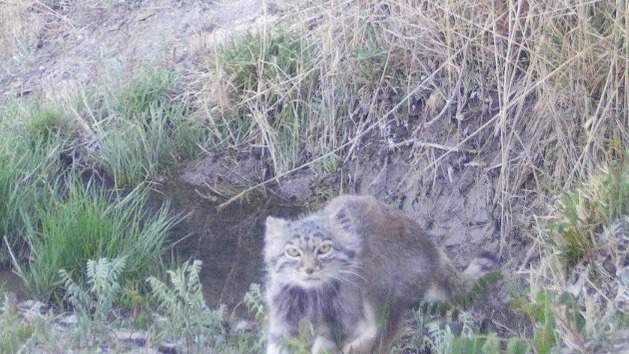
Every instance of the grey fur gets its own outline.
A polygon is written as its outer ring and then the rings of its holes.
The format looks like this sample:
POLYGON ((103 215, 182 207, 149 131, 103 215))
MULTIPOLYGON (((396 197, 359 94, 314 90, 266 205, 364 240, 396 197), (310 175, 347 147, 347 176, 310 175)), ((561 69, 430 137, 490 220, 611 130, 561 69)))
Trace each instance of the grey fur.
POLYGON ((343 353, 367 353, 384 351, 390 339, 394 337, 400 317, 412 305, 424 300, 448 300, 465 286, 465 278, 476 278, 479 272, 485 272, 494 260, 488 256, 461 274, 451 264, 445 255, 433 243, 419 225, 399 211, 381 204, 371 196, 345 196, 336 197, 322 210, 295 221, 290 221, 271 217, 267 218, 264 253, 268 274, 266 299, 270 312, 268 354, 284 353, 281 348, 283 340, 296 336, 300 320, 308 320, 312 325, 316 336, 312 351, 325 350, 331 353, 339 352, 335 341, 339 339, 343 353))

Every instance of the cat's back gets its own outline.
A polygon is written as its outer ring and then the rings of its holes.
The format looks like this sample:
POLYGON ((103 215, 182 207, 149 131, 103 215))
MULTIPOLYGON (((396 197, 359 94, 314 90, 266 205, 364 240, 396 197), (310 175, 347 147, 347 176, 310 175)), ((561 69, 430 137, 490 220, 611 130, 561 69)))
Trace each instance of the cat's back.
POLYGON ((380 242, 385 241, 390 244, 413 244, 415 245, 427 242, 431 244, 430 238, 418 224, 403 212, 394 208, 388 206, 380 202, 371 196, 361 195, 340 195, 329 202, 325 210, 328 214, 333 214, 340 210, 347 210, 351 215, 349 216, 352 220, 359 233, 363 234, 368 242, 380 242))
POLYGON ((427 233, 413 220, 401 211, 383 204, 371 196, 342 195, 331 200, 325 210, 332 214, 340 210, 348 210, 356 231, 363 239, 364 254, 367 259, 374 257, 385 260, 389 263, 399 264, 410 261, 422 263, 436 261, 438 257, 438 251, 427 233))
POLYGON ((421 297, 434 281, 439 272, 441 259, 440 253, 426 232, 414 221, 400 210, 395 209, 377 201, 374 197, 368 196, 342 195, 331 200, 324 212, 334 215, 343 210, 349 214, 354 230, 362 240, 362 247, 360 257, 361 267, 365 275, 371 279, 367 284, 369 288, 368 292, 378 301, 388 301, 392 299, 403 307, 421 297))

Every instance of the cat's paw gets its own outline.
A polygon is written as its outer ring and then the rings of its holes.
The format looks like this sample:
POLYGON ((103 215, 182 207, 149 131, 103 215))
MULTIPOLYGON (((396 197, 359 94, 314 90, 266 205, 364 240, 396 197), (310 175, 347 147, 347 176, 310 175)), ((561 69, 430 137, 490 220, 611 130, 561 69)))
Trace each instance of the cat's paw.
POLYGON ((359 339, 360 340, 355 340, 351 342, 344 345, 342 350, 342 354, 366 354, 371 353, 371 343, 367 343, 363 340, 359 339))
POLYGON ((312 354, 339 354, 338 348, 334 342, 334 341, 324 337, 317 337, 314 342, 311 351, 312 354))

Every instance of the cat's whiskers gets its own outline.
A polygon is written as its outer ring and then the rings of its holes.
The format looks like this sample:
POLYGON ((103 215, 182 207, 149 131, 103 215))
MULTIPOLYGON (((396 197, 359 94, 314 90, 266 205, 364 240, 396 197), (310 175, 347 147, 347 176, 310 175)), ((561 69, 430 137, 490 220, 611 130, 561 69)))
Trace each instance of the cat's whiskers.
POLYGON ((364 277, 360 274, 356 272, 350 270, 344 269, 342 269, 338 271, 340 273, 353 275, 353 276, 357 277, 366 282, 367 281, 365 277, 364 277))
POLYGON ((337 274, 338 275, 328 275, 328 277, 334 280, 336 280, 342 283, 346 283, 350 285, 354 285, 355 283, 352 279, 344 278, 337 274))

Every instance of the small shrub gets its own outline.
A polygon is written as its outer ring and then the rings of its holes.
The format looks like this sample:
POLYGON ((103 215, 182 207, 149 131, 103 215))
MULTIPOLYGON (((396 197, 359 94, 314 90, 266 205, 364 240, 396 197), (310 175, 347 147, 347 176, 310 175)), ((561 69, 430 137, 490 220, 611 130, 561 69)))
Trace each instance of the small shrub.
POLYGON ((67 298, 79 320, 79 325, 82 342, 93 335, 101 335, 106 333, 106 329, 113 317, 114 303, 118 299, 121 288, 119 281, 125 265, 125 259, 121 258, 110 260, 106 258, 102 258, 96 261, 90 259, 87 261, 85 275, 87 286, 85 289, 79 284, 74 281, 69 273, 62 269, 58 272, 64 285, 67 298))
POLYGON ((223 344, 226 333, 222 323, 223 309, 213 310, 209 309, 205 302, 199 277, 202 265, 201 261, 196 260, 191 263, 187 262, 177 269, 167 271, 171 285, 169 286, 155 277, 147 278, 153 296, 158 305, 158 311, 165 317, 160 321, 156 322, 158 332, 170 339, 177 340, 184 337, 187 352, 203 352, 223 344))
POLYGON ((597 237, 605 225, 610 225, 623 215, 629 214, 629 165, 622 160, 600 171, 594 175, 575 192, 567 193, 561 198, 556 208, 556 220, 549 225, 550 233, 553 238, 553 242, 558 248, 562 258, 567 267, 573 267, 582 260, 592 261, 600 246, 597 237))
POLYGON ((238 103, 233 109, 225 109, 226 119, 214 122, 213 128, 216 141, 222 145, 228 144, 235 145, 252 140, 257 140, 268 147, 269 156, 277 172, 283 172, 293 167, 303 157, 305 136, 310 127, 309 117, 316 110, 311 107, 318 99, 314 97, 318 83, 316 66, 312 52, 303 39, 281 32, 273 32, 267 35, 257 34, 237 40, 222 48, 219 54, 219 65, 227 79, 228 90, 238 103))

